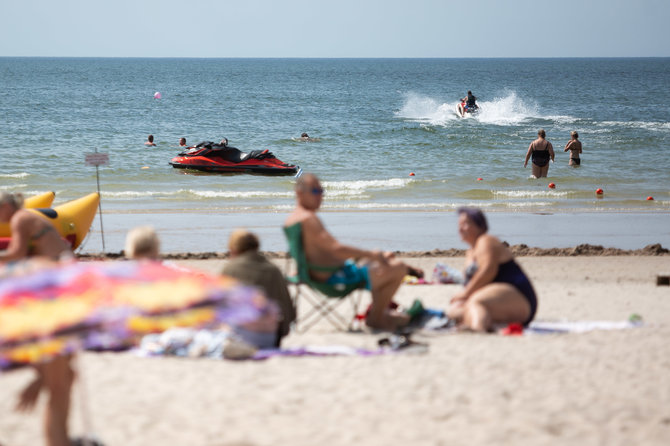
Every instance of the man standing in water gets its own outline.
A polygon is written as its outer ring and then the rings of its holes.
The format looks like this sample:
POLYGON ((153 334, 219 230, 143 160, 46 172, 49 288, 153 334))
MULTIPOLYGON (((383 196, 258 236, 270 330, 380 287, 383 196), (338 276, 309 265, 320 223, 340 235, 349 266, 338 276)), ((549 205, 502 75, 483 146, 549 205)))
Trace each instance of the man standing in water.
POLYGON ((579 134, 575 131, 571 131, 571 140, 567 143, 565 147, 564 152, 570 151, 569 165, 575 167, 579 167, 581 163, 580 155, 582 152, 582 144, 579 140, 579 134))
POLYGON ((369 251, 342 244, 335 239, 326 229, 316 214, 322 202, 323 190, 318 178, 313 174, 303 174, 296 182, 295 190, 297 201, 295 210, 290 214, 285 223, 285 228, 300 224, 302 228, 302 240, 306 259, 310 268, 310 274, 313 280, 323 282, 334 286, 364 283, 365 288, 372 292, 372 304, 366 322, 369 327, 391 331, 409 323, 409 315, 388 308, 392 299, 406 274, 422 275, 421 271, 412 268, 395 258, 391 252, 369 251), (358 264, 352 259, 359 260, 358 264))

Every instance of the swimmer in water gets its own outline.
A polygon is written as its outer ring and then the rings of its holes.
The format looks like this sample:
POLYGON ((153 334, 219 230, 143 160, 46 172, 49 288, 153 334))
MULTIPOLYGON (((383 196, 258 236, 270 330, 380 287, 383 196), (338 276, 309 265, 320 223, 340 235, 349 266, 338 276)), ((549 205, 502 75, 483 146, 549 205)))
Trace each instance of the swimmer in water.
POLYGON ((181 138, 180 138, 179 142, 179 146, 182 147, 187 147, 186 140, 187 139, 183 137, 181 138))
POLYGON ((153 147, 157 145, 154 143, 154 139, 153 135, 150 134, 149 136, 148 134, 147 141, 143 144, 148 147, 153 147))
POLYGON ((570 151, 569 166, 579 167, 581 163, 580 155, 582 152, 582 144, 579 140, 579 134, 575 131, 571 131, 571 140, 565 145, 564 152, 570 151))
POLYGON ((309 136, 306 132, 304 132, 300 135, 302 136, 298 139, 301 141, 309 142, 313 142, 320 141, 320 138, 313 138, 309 136))

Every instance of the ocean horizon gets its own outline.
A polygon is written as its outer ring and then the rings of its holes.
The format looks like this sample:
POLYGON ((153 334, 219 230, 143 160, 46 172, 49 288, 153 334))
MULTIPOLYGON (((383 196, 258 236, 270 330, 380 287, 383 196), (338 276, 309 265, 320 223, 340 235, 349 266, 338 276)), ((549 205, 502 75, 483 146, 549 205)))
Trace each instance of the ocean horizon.
MULTIPOLYGON (((318 174, 326 188, 323 209, 326 213, 387 214, 400 216, 388 224, 405 226, 409 215, 449 214, 462 205, 477 206, 496 215, 533 214, 591 215, 606 214, 667 215, 670 211, 670 91, 670 58, 335 58, 106 58, 0 57, 0 117, 4 125, 0 146, 5 154, 16 154, 0 168, 0 189, 21 192, 27 196, 54 189, 57 205, 96 190, 95 168, 84 165, 85 154, 95 151, 109 153, 110 163, 99 168, 103 217, 146 215, 145 222, 163 225, 160 215, 174 215, 165 232, 190 231, 188 215, 249 215, 248 226, 254 226, 254 215, 285 214, 293 205, 293 178, 197 173, 174 169, 167 163, 179 152, 178 139, 184 136, 189 144, 225 138, 242 151, 269 149, 281 160, 318 174), (540 128, 544 128, 557 156, 546 179, 533 179, 523 165, 526 150, 540 128), (570 168, 563 148, 572 130, 578 131, 584 147, 581 168, 570 168), (482 110, 477 117, 458 118, 455 107, 468 89, 474 91, 482 110), (145 149, 147 134, 154 135, 157 147, 145 149), (299 140, 302 131, 317 139, 309 142, 299 140), (601 199, 594 193, 599 187, 605 191, 601 199)), ((191 250, 207 251, 206 244, 191 250)))

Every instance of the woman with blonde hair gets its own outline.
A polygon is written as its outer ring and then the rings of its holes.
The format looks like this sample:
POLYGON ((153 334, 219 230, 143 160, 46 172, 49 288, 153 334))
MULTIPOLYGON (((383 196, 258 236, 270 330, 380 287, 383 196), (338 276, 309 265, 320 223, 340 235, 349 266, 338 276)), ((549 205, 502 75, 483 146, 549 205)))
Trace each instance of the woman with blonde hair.
POLYGON ((126 258, 137 260, 141 259, 154 260, 158 260, 160 252, 160 241, 157 234, 152 226, 141 226, 131 229, 127 234, 124 252, 126 258))

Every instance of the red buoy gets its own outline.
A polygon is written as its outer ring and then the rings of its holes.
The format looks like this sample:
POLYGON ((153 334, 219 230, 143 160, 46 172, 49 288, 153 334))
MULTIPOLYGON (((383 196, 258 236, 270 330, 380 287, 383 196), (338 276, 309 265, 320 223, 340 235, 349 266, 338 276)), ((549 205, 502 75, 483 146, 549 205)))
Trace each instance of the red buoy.
POLYGON ((554 189, 556 186, 553 182, 551 183, 549 183, 548 187, 552 189, 554 189))

